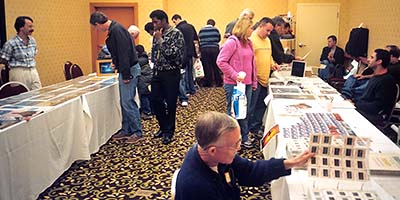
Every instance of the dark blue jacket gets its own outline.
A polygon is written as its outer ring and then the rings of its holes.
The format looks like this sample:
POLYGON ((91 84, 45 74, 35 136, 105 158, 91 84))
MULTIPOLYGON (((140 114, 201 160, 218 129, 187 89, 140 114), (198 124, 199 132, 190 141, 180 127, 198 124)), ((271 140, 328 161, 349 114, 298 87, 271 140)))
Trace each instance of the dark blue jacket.
POLYGON ((201 159, 197 149, 197 145, 194 145, 188 152, 185 158, 177 178, 176 187, 176 193, 175 200, 226 200, 235 199, 240 200, 240 190, 238 186, 259 186, 285 175, 289 175, 291 171, 284 168, 283 159, 260 160, 253 162, 236 155, 231 165, 218 164, 218 168, 219 174, 210 169, 201 159), (227 180, 228 173, 231 180, 228 184, 227 180))

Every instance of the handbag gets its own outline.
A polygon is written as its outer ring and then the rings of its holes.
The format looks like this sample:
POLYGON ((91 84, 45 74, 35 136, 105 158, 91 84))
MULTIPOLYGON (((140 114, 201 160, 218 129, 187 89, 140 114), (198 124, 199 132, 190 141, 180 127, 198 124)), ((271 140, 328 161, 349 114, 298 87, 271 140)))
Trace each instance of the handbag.
POLYGON ((203 66, 201 60, 198 58, 197 58, 194 63, 193 66, 195 73, 195 78, 203 78, 205 76, 203 66))
POLYGON ((231 107, 231 115, 236 119, 245 119, 247 114, 247 106, 246 89, 246 85, 240 82, 239 81, 235 87, 234 85, 233 92, 231 99, 232 104, 231 107))

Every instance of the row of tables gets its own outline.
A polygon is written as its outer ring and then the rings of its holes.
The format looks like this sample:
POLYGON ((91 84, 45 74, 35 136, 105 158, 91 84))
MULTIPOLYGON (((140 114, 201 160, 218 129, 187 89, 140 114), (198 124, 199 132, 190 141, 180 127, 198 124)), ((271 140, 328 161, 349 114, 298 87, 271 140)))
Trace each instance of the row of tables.
POLYGON ((49 86, 5 99, 0 100, 0 121, 3 126, 0 129, 0 199, 36 199, 41 192, 48 187, 66 170, 77 160, 89 160, 91 154, 97 152, 100 148, 120 126, 121 119, 118 90, 118 79, 114 76, 105 77, 89 76, 79 77, 79 78, 49 86), (27 118, 26 116, 18 117, 21 113, 34 115, 27 118))
MULTIPOLYGON (((267 135, 272 127, 279 125, 279 133, 266 144, 264 144, 263 153, 266 160, 272 157, 283 158, 287 158, 290 153, 288 150, 289 144, 296 139, 309 137, 309 131, 326 132, 330 131, 323 128, 318 129, 314 127, 328 127, 333 125, 326 125, 323 119, 331 113, 335 114, 343 119, 343 125, 336 124, 335 127, 342 126, 340 130, 346 134, 352 135, 357 135, 357 137, 366 138, 370 141, 368 155, 391 154, 395 154, 400 155, 400 149, 389 139, 360 114, 355 109, 353 105, 349 102, 344 100, 336 90, 317 77, 293 77, 284 72, 278 72, 277 77, 270 80, 269 93, 265 101, 268 105, 268 109, 266 115, 264 135, 267 135), (320 115, 323 117, 316 121, 313 118, 310 123, 308 118, 314 115, 320 115), (306 120, 306 127, 304 124, 306 120)), ((281 178, 272 182, 271 191, 273 200, 287 200, 312 199, 310 191, 317 189, 331 189, 348 190, 373 191, 382 199, 400 199, 400 192, 397 187, 400 177, 395 174, 380 175, 374 174, 370 175, 369 181, 345 180, 335 180, 331 178, 311 178, 306 170, 302 169, 293 169, 292 175, 281 178)))

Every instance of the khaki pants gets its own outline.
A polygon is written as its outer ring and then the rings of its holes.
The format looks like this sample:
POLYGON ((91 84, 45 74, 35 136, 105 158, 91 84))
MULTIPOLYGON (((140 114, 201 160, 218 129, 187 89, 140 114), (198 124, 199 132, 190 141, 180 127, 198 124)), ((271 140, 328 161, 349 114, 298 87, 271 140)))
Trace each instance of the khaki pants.
POLYGON ((11 66, 9 73, 9 80, 12 81, 17 81, 22 83, 26 85, 29 89, 29 90, 33 90, 41 88, 41 84, 38 72, 37 72, 36 68, 12 67, 11 66))

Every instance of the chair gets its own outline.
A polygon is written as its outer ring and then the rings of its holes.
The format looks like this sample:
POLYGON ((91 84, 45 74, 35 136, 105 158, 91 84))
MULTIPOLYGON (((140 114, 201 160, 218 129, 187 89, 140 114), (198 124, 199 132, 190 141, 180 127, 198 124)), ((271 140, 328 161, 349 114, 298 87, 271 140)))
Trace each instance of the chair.
POLYGON ((0 87, 0 99, 16 95, 29 91, 28 87, 22 83, 20 82, 12 81, 6 83, 0 87))
POLYGON ((82 76, 83 76, 83 73, 81 69, 77 64, 73 64, 70 69, 70 74, 72 79, 82 76))
POLYGON ((72 62, 68 61, 66 61, 64 65, 64 75, 66 80, 68 80, 72 79, 70 71, 73 64, 72 62))
POLYGON ((176 183, 178 175, 180 171, 180 168, 179 168, 174 172, 171 182, 171 194, 172 198, 171 199, 173 200, 175 196, 176 192, 176 183))
POLYGON ((396 93, 396 97, 393 103, 391 110, 387 114, 383 114, 382 116, 384 120, 381 126, 380 124, 378 128, 380 128, 382 130, 386 129, 386 128, 395 123, 392 122, 394 117, 393 114, 396 109, 396 104, 400 94, 400 89, 398 84, 396 84, 396 89, 397 89, 396 93))
POLYGON ((346 80, 347 79, 339 78, 329 78, 328 80, 328 84, 332 86, 334 88, 340 93, 342 92, 342 89, 346 80))
POLYGON ((1 75, 0 73, 1 79, 0 86, 8 82, 9 82, 9 68, 7 64, 3 64, 5 65, 2 67, 0 65, 1 71, 1 75))

